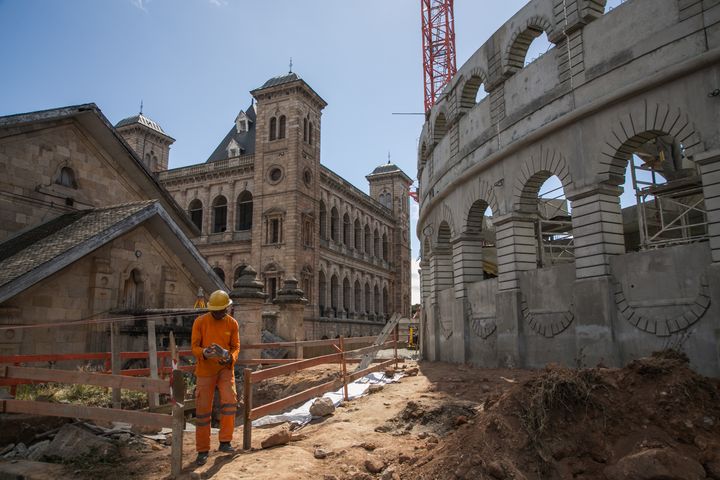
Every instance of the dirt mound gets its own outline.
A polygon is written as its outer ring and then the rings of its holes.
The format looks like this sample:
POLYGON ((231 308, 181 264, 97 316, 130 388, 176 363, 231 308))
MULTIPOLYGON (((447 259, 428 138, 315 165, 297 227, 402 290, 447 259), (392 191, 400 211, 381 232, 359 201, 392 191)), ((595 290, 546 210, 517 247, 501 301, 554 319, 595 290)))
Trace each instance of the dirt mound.
POLYGON ((375 431, 390 433, 398 435, 413 433, 422 433, 444 435, 453 430, 461 424, 467 423, 470 418, 474 417, 477 413, 473 405, 463 402, 447 402, 437 406, 424 405, 419 402, 409 401, 404 409, 397 415, 384 424, 376 428, 375 431))
POLYGON ((620 479, 627 478, 653 480, 668 478, 687 479, 703 478, 720 479, 720 382, 703 377, 690 370, 685 355, 675 352, 662 352, 633 362, 622 369, 569 369, 551 365, 529 379, 514 385, 503 394, 487 398, 480 413, 474 419, 440 441, 438 446, 418 461, 402 478, 427 479, 463 478, 470 479, 620 479))

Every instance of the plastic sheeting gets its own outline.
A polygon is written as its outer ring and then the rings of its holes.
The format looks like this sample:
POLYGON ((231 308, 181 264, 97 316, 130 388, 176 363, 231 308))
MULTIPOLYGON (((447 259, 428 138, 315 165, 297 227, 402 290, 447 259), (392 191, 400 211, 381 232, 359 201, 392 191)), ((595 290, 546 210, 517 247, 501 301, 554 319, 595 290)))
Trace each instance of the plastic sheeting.
MULTIPOLYGON (((310 412, 310 407, 317 398, 313 398, 302 405, 288 412, 276 415, 267 415, 252 422, 253 427, 258 427, 278 424, 286 422, 294 423, 302 426, 310 422, 313 418, 310 412)), ((383 384, 396 383, 403 375, 397 372, 394 377, 388 377, 379 372, 373 372, 359 379, 352 383, 348 384, 348 399, 354 399, 366 394, 371 384, 383 384)), ((331 399, 335 407, 341 404, 344 399, 343 388, 337 391, 325 393, 323 397, 331 399)))

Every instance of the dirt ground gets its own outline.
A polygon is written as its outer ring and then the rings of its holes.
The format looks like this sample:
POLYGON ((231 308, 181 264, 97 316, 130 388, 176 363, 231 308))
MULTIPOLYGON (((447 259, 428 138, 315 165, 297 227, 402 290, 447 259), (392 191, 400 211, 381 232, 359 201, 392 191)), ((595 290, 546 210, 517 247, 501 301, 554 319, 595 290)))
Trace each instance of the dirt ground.
MULTIPOLYGON (((419 363, 419 375, 407 377, 376 392, 343 405, 332 415, 293 432, 298 438, 287 445, 261 450, 260 443, 269 433, 269 429, 253 429, 253 450, 230 455, 213 452, 204 467, 194 467, 194 435, 185 434, 183 478, 302 480, 431 479, 646 479, 720 479, 720 381, 701 377, 690 370, 681 355, 664 355, 637 361, 622 369, 602 368, 575 370, 551 366, 539 371, 475 368, 439 363, 419 363)), ((68 478, 169 478, 169 447, 160 447, 148 453, 127 451, 121 462, 84 468, 68 467, 68 478)), ((335 375, 336 366, 305 371, 297 378, 287 378, 267 390, 266 395, 294 391, 335 375)), ((236 428, 234 446, 241 447, 242 427, 236 428)), ((217 438, 213 438, 212 449, 217 447, 217 438)))

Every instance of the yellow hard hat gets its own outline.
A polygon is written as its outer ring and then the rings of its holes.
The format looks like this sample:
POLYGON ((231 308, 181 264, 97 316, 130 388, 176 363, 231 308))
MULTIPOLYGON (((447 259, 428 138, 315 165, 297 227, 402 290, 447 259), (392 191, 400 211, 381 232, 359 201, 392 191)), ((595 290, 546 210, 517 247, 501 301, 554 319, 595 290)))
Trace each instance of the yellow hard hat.
POLYGON ((229 297, 228 293, 222 290, 217 290, 210 295, 207 307, 209 311, 218 311, 223 310, 227 308, 232 305, 232 301, 229 297))

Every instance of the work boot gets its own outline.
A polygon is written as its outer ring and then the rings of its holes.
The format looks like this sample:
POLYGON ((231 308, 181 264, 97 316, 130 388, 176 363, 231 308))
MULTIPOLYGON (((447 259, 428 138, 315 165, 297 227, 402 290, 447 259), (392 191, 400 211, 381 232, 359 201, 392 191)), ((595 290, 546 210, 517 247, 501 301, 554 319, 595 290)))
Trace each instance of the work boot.
POLYGON ((209 453, 207 452, 198 452, 197 457, 195 463, 199 466, 205 465, 207 462, 208 457, 209 453))
POLYGON ((217 449, 221 452, 226 453, 234 453, 235 451, 230 442, 220 442, 219 448, 217 449))

